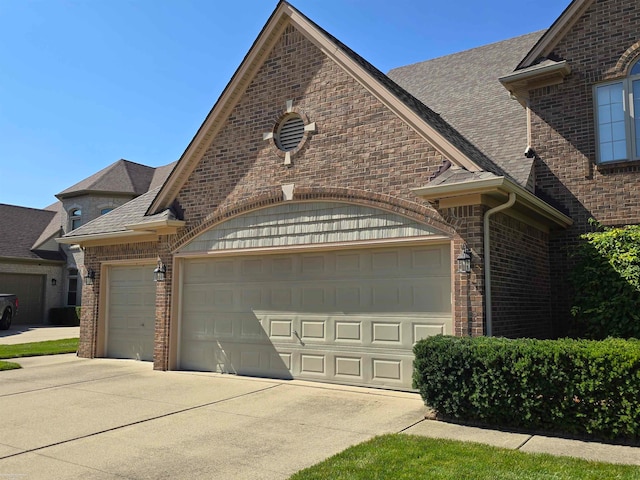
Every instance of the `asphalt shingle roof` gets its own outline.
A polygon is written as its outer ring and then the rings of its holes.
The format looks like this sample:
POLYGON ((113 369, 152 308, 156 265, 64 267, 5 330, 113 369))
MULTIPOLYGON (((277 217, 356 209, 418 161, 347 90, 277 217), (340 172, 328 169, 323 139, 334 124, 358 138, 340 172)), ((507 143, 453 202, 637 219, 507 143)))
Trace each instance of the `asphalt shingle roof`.
MULTIPOLYGON (((150 170, 152 174, 149 178, 150 185, 148 191, 146 190, 139 196, 119 207, 66 234, 65 237, 76 237, 84 235, 91 235, 122 232, 127 231, 126 226, 144 222, 148 222, 170 218, 174 218, 169 210, 150 216, 145 216, 146 211, 175 166, 177 162, 172 163, 158 168, 144 167, 150 170)), ((90 178, 99 179, 107 176, 111 177, 123 171, 119 168, 106 172, 104 171, 123 161, 118 161, 90 178)), ((88 179, 79 183, 67 190, 71 190, 80 185, 80 191, 86 191, 85 185, 89 184, 88 179)))
POLYGON ((123 232, 127 231, 127 226, 141 223, 174 218, 173 214, 168 209, 155 215, 145 216, 147 210, 162 186, 158 186, 144 194, 109 212, 66 234, 64 238, 82 237, 80 236, 123 232))
POLYGON ((517 65, 543 35, 544 30, 522 36, 415 64, 394 69, 387 75, 436 112, 465 138, 509 176, 522 185, 526 185, 533 161, 524 157, 524 151, 527 145, 526 112, 518 102, 512 99, 497 78, 513 72, 517 65))
MULTIPOLYGON (((383 86, 417 114, 428 124, 442 135, 482 169, 501 175, 508 174, 498 165, 457 130, 454 125, 450 124, 446 117, 435 112, 430 105, 408 88, 391 75, 386 75, 362 57, 324 29, 308 19, 315 27, 325 35, 340 49, 366 70, 383 86)), ((415 83, 422 85, 422 80, 418 78, 415 83)), ((506 92, 499 82, 497 83, 506 92)))
POLYGON ((57 194, 58 198, 70 197, 91 192, 102 192, 128 194, 136 196, 144 193, 148 191, 156 172, 155 168, 143 165, 126 160, 121 159, 89 177, 57 194))
POLYGON ((4 204, 0 204, 0 225, 2 225, 2 235, 0 235, 0 257, 4 257, 35 260, 50 260, 63 261, 65 256, 59 251, 31 250, 46 229, 52 223, 52 219, 56 216, 56 212, 4 204))

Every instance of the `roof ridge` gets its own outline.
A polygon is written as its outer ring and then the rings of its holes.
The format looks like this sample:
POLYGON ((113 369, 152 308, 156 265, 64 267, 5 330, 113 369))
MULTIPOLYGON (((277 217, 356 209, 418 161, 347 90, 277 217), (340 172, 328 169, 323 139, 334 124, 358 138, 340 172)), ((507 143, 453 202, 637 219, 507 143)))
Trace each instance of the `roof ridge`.
POLYGON ((17 209, 30 210, 46 213, 55 214, 55 212, 54 211, 40 208, 31 207, 15 205, 3 203, 0 203, 0 207, 6 207, 13 208, 17 209))
POLYGON ((515 36, 486 44, 480 45, 462 50, 434 57, 420 61, 395 67, 388 71, 391 72, 400 69, 414 66, 437 60, 453 57, 488 48, 494 48, 502 43, 511 42, 517 39, 521 39, 528 36, 542 35, 548 29, 539 29, 541 30, 534 31, 524 34, 515 36))

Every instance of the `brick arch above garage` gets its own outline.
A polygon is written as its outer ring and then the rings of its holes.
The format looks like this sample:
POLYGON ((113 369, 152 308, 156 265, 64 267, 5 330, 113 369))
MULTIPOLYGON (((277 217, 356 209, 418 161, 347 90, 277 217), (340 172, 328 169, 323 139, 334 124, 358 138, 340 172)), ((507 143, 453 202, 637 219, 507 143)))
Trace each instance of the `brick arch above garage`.
POLYGON ((404 223, 414 225, 417 233, 409 236, 435 236, 451 238, 455 235, 454 227, 442 221, 438 214, 429 206, 408 201, 387 195, 351 189, 337 188, 329 188, 299 187, 295 188, 291 200, 285 200, 282 187, 275 187, 270 190, 240 203, 220 208, 204 219, 204 221, 190 229, 173 244, 171 250, 175 252, 181 252, 196 239, 223 223, 228 222, 237 217, 245 217, 253 212, 283 205, 318 202, 349 205, 355 207, 366 208, 397 217, 406 219, 404 223))

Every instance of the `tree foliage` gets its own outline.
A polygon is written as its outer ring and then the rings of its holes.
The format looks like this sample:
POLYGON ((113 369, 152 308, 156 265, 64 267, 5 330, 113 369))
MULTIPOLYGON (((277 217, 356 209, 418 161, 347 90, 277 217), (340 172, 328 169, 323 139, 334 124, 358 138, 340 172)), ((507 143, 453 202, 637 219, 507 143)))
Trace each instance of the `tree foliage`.
POLYGON ((600 227, 599 231, 582 235, 584 242, 577 248, 578 263, 571 276, 575 294, 572 310, 572 314, 576 322, 577 334, 594 339, 601 339, 610 336, 625 338, 640 338, 640 225, 615 228, 600 227))

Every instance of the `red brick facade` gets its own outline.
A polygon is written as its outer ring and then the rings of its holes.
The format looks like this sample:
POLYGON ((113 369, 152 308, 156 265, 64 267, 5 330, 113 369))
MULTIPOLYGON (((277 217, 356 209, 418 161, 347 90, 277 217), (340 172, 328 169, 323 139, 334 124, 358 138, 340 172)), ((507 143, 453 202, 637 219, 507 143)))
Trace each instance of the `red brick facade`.
MULTIPOLYGON (((86 248, 85 261, 96 273, 95 285, 84 287, 80 356, 91 357, 101 355, 100 343, 105 301, 100 270, 111 262, 154 261, 158 256, 167 267, 167 280, 156 284, 156 303, 154 369, 171 369, 175 351, 177 326, 172 311, 176 293, 171 291, 173 276, 173 253, 201 233, 223 221, 258 208, 273 206, 283 202, 282 185, 295 184, 293 201, 327 200, 364 205, 400 214, 435 228, 451 241, 452 271, 464 243, 472 250, 472 273, 452 273, 452 306, 454 335, 485 335, 485 297, 483 251, 483 217, 488 207, 478 204, 438 210, 410 190, 427 185, 446 158, 370 91, 327 56, 302 33, 289 25, 244 91, 237 97, 235 106, 177 196, 176 201, 185 222, 185 228, 176 235, 159 237, 158 241, 86 248), (272 141, 263 139, 285 112, 289 100, 293 109, 317 126, 287 166, 272 141)), ((492 216, 493 322, 495 336, 549 336, 549 238, 545 230, 509 216, 508 212, 492 216)))
POLYGON ((570 296, 567 274, 571 266, 569 256, 581 233, 590 230, 589 219, 593 218, 605 225, 635 224, 640 222, 640 165, 636 162, 623 162, 606 165, 597 165, 593 88, 597 83, 627 76, 627 68, 640 56, 638 26, 640 19, 640 4, 635 0, 596 0, 553 50, 553 56, 567 61, 571 68, 571 73, 562 84, 529 91, 532 113, 532 127, 533 147, 538 155, 536 162, 536 190, 550 197, 569 213, 574 222, 570 230, 551 236, 552 299, 554 316, 561 335, 569 317, 570 296))

